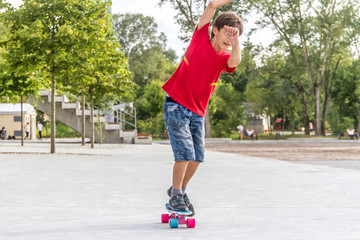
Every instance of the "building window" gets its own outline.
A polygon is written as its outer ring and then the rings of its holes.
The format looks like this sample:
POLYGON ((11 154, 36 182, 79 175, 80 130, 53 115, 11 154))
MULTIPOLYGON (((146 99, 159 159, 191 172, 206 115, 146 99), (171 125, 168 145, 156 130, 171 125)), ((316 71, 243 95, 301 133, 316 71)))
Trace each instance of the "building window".
POLYGON ((14 122, 21 122, 21 116, 14 116, 14 122))
POLYGON ((21 136, 21 131, 19 130, 14 130, 14 136, 17 137, 21 136))

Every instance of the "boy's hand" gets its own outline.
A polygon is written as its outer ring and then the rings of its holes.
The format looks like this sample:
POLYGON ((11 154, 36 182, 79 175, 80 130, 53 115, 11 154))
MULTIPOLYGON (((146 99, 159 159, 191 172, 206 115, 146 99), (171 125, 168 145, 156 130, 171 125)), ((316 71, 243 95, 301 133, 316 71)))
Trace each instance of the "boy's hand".
POLYGON ((239 43, 239 30, 238 28, 230 27, 225 25, 224 27, 225 33, 226 36, 231 43, 232 47, 233 46, 239 43))
POLYGON ((227 66, 230 68, 236 67, 240 62, 241 60, 241 53, 239 41, 239 32, 238 28, 231 27, 224 25, 225 35, 230 42, 232 47, 231 53, 231 57, 229 58, 227 66))
MULTIPOLYGON (((210 22, 215 14, 217 8, 221 7, 234 1, 235 0, 211 0, 201 17, 199 22, 197 26, 198 27, 197 30, 199 30, 205 25, 210 22)), ((206 2, 205 0, 204 2, 206 2)))

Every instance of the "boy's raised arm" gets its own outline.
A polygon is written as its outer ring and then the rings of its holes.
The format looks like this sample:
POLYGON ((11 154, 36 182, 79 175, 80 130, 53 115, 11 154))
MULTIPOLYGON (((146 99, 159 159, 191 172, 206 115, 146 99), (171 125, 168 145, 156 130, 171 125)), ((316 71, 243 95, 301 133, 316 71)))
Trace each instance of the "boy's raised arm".
POLYGON ((199 30, 208 23, 210 22, 214 15, 216 11, 216 9, 229 3, 234 2, 234 0, 212 0, 208 5, 205 10, 201 17, 199 22, 197 26, 197 30, 199 30))
POLYGON ((239 41, 239 30, 236 28, 225 26, 225 32, 227 36, 227 37, 231 43, 232 48, 231 55, 231 56, 228 60, 227 66, 230 68, 236 67, 241 61, 241 51, 239 41))

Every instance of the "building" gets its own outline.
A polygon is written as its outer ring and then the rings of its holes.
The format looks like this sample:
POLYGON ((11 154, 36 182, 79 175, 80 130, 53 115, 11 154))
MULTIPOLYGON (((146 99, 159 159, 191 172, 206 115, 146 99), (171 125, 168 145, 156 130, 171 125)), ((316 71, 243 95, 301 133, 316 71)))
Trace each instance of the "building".
POLYGON ((263 113, 261 115, 257 115, 254 110, 256 109, 256 105, 252 103, 246 102, 244 102, 243 105, 245 109, 246 115, 247 113, 248 119, 246 129, 252 129, 256 131, 256 133, 266 133, 270 131, 270 117, 263 113))
MULTIPOLYGON (((0 106, 0 128, 5 127, 6 133, 7 131, 7 136, 14 136, 18 139, 21 139, 21 103, 14 104, 8 103, 2 103, 0 106)), ((36 139, 36 118, 37 114, 33 106, 27 103, 23 103, 24 120, 23 118, 24 127, 29 122, 30 130, 29 139, 36 139)), ((26 136, 24 128, 24 136, 26 136)))

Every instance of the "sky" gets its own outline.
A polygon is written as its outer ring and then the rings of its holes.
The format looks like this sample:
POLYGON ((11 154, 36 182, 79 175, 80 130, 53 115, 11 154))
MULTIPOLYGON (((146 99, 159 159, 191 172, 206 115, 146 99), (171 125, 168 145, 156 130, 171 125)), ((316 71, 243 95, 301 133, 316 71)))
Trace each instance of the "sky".
MULTIPOLYGON (((169 4, 166 4, 160 8, 157 5, 160 0, 112 0, 112 13, 141 13, 147 16, 151 16, 155 18, 155 20, 158 25, 158 31, 166 34, 168 41, 167 46, 175 50, 178 56, 182 56, 184 52, 187 45, 177 38, 180 32, 180 28, 175 22, 174 17, 176 14, 175 10, 173 10, 169 4)), ((274 35, 270 29, 267 29, 262 31, 251 37, 251 41, 255 43, 261 43, 267 46, 272 40, 274 35)), ((240 39, 240 43, 245 40, 247 34, 246 30, 253 26, 251 23, 244 23, 244 35, 240 39)), ((16 7, 20 6, 22 4, 22 0, 7 0, 16 7)))

